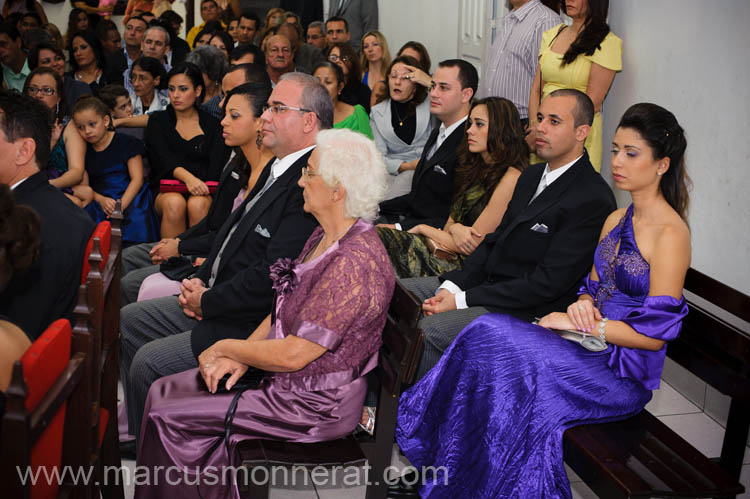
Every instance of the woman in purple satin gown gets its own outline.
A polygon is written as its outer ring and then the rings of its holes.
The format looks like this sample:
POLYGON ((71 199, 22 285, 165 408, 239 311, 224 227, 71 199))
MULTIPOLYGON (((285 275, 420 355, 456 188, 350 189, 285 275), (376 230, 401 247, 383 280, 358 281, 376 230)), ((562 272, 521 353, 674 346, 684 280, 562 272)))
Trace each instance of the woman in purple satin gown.
POLYGON ((490 314, 480 317, 461 332, 437 364, 419 383, 404 393, 400 402, 396 440, 413 465, 444 467, 436 476, 423 476, 422 497, 570 498, 571 494, 562 456, 563 432, 574 425, 623 419, 640 411, 651 398, 651 391, 658 388, 668 341, 676 338, 688 309, 681 291, 690 261, 690 237, 686 219, 688 179, 682 164, 687 141, 673 114, 654 104, 635 104, 623 115, 613 142, 611 169, 618 188, 631 192, 632 204, 611 214, 604 225, 591 272, 581 287, 579 300, 568 308, 567 313, 553 312, 534 325, 506 315, 490 314), (550 332, 547 328, 581 330, 605 338, 609 348, 595 354, 550 332))
POLYGON ((366 390, 365 374, 375 367, 395 278, 386 252, 371 223, 386 189, 386 170, 372 140, 348 130, 329 130, 318 133, 317 144, 298 183, 304 188, 305 210, 313 214, 320 223, 296 260, 279 260, 270 268, 276 294, 275 313, 268 316, 247 340, 221 340, 199 355, 200 368, 160 379, 151 386, 146 404, 138 454, 138 466, 146 466, 152 474, 151 485, 136 487, 136 498, 191 497, 214 498, 237 497, 237 487, 216 482, 231 461, 238 441, 255 438, 308 442, 335 439, 350 433, 359 421, 366 390), (228 373, 227 389, 237 381, 250 365, 271 372, 257 389, 246 390, 240 397, 228 445, 223 445, 224 418, 234 394, 216 394, 218 382, 228 373), (186 472, 167 472, 174 465, 186 472), (158 472, 159 486, 153 483, 158 472))

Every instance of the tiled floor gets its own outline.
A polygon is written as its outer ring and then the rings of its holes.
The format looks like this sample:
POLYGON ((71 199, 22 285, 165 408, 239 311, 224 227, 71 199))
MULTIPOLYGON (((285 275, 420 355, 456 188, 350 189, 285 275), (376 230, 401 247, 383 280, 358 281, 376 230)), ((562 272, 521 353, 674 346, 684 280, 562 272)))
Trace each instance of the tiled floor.
MULTIPOLYGON (((669 385, 663 382, 659 391, 655 392, 653 399, 647 406, 648 410, 708 457, 715 457, 719 455, 724 429, 715 421, 669 385)), ((271 499, 357 499, 365 497, 365 486, 342 486, 344 476, 336 479, 337 486, 315 486, 310 479, 307 486, 300 485, 295 488, 271 488, 271 499)), ((572 470, 568 469, 573 499, 593 499, 597 497, 580 479, 572 470)), ((746 488, 750 490, 750 448, 746 448, 744 464, 741 479, 746 488)), ((394 448, 393 465, 401 467, 409 464, 394 448)), ((126 499, 133 498, 133 486, 126 488, 126 499)), ((746 492, 737 499, 750 499, 750 492, 746 492)), ((134 461, 124 461, 124 465, 134 467, 134 461)))

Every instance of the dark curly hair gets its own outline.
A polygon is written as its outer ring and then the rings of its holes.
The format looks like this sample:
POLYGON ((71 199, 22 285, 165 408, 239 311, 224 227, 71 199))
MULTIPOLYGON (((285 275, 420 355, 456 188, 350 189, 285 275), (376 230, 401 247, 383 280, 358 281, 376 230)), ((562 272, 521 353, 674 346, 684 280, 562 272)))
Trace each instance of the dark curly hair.
POLYGON ((0 184, 0 290, 4 289, 15 271, 20 271, 29 267, 38 259, 40 251, 40 219, 34 210, 24 205, 16 204, 9 186, 0 184))
POLYGON ((661 177, 659 185, 659 190, 669 205, 686 221, 689 204, 689 191, 692 183, 685 169, 685 154, 687 143, 684 131, 672 113, 664 108, 652 103, 637 103, 628 108, 619 123, 617 128, 625 128, 635 130, 649 146, 655 159, 669 158, 669 167, 661 177))
POLYGON ((459 151, 460 165, 456 172, 457 178, 454 194, 454 200, 458 199, 470 188, 475 185, 480 184, 485 187, 485 193, 482 201, 486 204, 493 193, 495 187, 505 174, 508 168, 513 167, 522 172, 529 164, 529 151, 525 141, 525 132, 515 105, 507 99, 498 97, 488 97, 473 102, 469 114, 479 105, 485 105, 488 114, 487 149, 492 160, 489 164, 484 161, 481 154, 469 152, 467 135, 463 138, 459 151))

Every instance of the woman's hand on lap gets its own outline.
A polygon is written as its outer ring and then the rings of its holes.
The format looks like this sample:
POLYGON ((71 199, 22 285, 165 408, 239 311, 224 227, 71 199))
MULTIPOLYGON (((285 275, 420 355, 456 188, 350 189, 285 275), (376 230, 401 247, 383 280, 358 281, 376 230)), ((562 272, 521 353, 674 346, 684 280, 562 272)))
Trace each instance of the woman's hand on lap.
POLYGON ((577 329, 566 313, 560 312, 552 312, 541 319, 538 324, 543 327, 550 329, 567 330, 573 330, 577 329))
POLYGON ((207 186, 204 182, 194 177, 186 182, 187 188, 190 194, 196 196, 204 196, 209 195, 209 190, 207 186))
POLYGON ((567 310, 567 316, 573 324, 576 330, 589 332, 593 331, 597 324, 602 318, 601 314, 590 299, 582 298, 570 305, 567 310))
POLYGON ((456 223, 451 226, 449 231, 453 239, 455 245, 461 253, 468 255, 472 253, 483 240, 484 236, 472 227, 466 226, 456 223))
POLYGON ((247 370, 248 366, 227 357, 218 357, 207 363, 201 362, 199 369, 208 389, 212 393, 216 393, 219 382, 223 376, 229 373, 230 377, 226 383, 226 389, 229 390, 247 370))

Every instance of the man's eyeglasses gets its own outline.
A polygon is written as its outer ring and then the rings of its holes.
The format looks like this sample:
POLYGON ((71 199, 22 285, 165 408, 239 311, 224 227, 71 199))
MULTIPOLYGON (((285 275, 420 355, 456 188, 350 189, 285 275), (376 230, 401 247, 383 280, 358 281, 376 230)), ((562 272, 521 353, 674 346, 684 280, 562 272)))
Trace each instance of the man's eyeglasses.
POLYGON ((48 87, 42 87, 30 86, 27 88, 27 92, 30 96, 34 96, 40 93, 45 96, 51 96, 55 94, 55 89, 48 87))
POLYGON ((339 61, 340 60, 345 63, 349 61, 349 57, 345 56, 340 56, 333 54, 335 55, 329 55, 328 60, 331 62, 335 63, 339 61))
POLYGON ((310 112, 314 112, 309 109, 289 106, 278 104, 274 105, 264 105, 262 109, 264 113, 269 110, 274 114, 277 115, 283 112, 288 110, 299 111, 305 113, 310 112))

